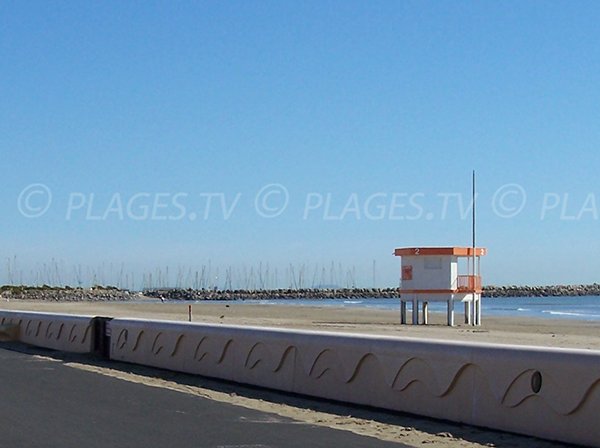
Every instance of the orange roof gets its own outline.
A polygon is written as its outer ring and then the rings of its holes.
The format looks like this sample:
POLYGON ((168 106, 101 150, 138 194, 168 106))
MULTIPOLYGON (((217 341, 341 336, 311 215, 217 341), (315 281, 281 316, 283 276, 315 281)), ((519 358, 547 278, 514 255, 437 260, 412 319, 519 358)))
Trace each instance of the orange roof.
POLYGON ((399 248, 395 249, 394 254, 396 256, 455 256, 460 257, 479 256, 483 256, 487 254, 487 248, 457 247, 413 247, 411 248, 399 248))

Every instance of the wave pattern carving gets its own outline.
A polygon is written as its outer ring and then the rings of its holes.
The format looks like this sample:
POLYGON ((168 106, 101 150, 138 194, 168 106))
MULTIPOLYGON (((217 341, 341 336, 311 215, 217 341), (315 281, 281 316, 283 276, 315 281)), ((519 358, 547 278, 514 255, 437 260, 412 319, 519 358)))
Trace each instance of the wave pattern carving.
POLYGON ((38 346, 52 349, 83 353, 91 351, 91 341, 89 337, 91 329, 91 318, 81 316, 65 316, 50 314, 26 312, 0 311, 0 317, 2 317, 2 322, 10 322, 19 326, 19 341, 38 346))
MULTIPOLYGON (((514 362, 501 367, 511 373, 507 380, 494 380, 494 371, 498 366, 490 366, 489 358, 480 363, 474 361, 451 362, 443 358, 443 353, 430 358, 411 351, 398 350, 392 371, 389 366, 389 349, 383 356, 371 348, 367 350, 357 350, 344 344, 341 350, 333 344, 339 336, 324 337, 319 345, 308 339, 306 344, 296 342, 282 344, 280 340, 274 341, 272 337, 262 339, 258 330, 255 335, 250 331, 228 338, 205 327, 188 334, 178 323, 178 328, 170 329, 166 323, 151 331, 148 327, 138 333, 148 332, 152 335, 144 343, 151 343, 150 355, 161 358, 163 350, 168 350, 163 359, 187 357, 198 363, 203 363, 212 358, 214 365, 224 364, 224 359, 231 356, 239 376, 243 376, 243 372, 255 370, 262 364, 270 374, 277 375, 286 363, 294 363, 296 373, 305 376, 306 381, 317 382, 327 376, 341 385, 349 386, 368 370, 367 365, 375 365, 381 376, 385 378, 384 384, 378 386, 400 394, 410 389, 413 384, 420 383, 430 396, 439 399, 453 395, 454 390, 463 381, 472 381, 474 375, 492 395, 495 406, 510 409, 521 407, 530 397, 535 396, 555 413, 564 416, 570 415, 580 407, 600 380, 600 372, 598 368, 586 384, 570 390, 570 400, 565 402, 562 393, 553 393, 544 389, 536 393, 531 389, 531 374, 541 368, 527 363, 527 358, 519 360, 518 367, 514 362), (194 339, 199 342, 189 344, 194 339), (194 333, 202 333, 195 337, 194 333)), ((570 375, 554 375, 551 369, 543 370, 544 385, 554 383, 559 384, 570 375)), ((117 342, 117 351, 126 351, 128 347, 117 342)), ((118 353, 126 359, 128 353, 118 353)), ((135 347, 142 343, 138 337, 135 347)))
MULTIPOLYGON (((106 324, 111 336, 110 359, 152 366, 302 394, 456 421, 583 445, 600 446, 600 426, 596 423, 600 410, 600 351, 559 349, 436 341, 291 330, 124 319, 112 319, 106 324)), ((35 345, 69 351, 91 351, 91 318, 0 311, 1 322, 19 323, 21 341, 35 345)))

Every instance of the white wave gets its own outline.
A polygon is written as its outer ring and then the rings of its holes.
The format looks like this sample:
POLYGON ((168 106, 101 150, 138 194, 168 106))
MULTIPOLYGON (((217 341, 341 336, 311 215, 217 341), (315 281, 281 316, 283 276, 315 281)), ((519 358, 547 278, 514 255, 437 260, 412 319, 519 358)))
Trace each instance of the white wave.
POLYGON ((523 308, 517 308, 517 311, 521 312, 532 311, 531 309, 523 308))
POLYGON ((547 313, 553 315, 577 316, 584 317, 588 317, 593 318, 600 317, 600 315, 596 314, 579 313, 573 312, 552 311, 548 310, 543 310, 542 313, 547 313))
POLYGON ((342 303, 348 304, 360 304, 364 302, 361 300, 356 301, 350 300, 344 300, 345 301, 342 303))

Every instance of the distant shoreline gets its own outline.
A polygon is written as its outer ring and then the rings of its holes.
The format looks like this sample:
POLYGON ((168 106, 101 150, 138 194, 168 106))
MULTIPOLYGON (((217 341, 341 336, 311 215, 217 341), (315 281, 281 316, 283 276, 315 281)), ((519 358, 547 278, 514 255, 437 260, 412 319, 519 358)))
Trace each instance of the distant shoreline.
MULTIPOLYGON (((5 286, 0 287, 0 298, 7 300, 79 301, 126 301, 150 298, 169 300, 266 300, 281 299, 285 300, 304 299, 335 299, 400 298, 399 288, 351 288, 329 289, 286 289, 264 290, 199 290, 175 288, 160 288, 138 292, 134 292, 113 287, 104 287, 98 286, 91 288, 56 287, 46 286, 5 286)), ((483 291, 483 297, 495 298, 514 297, 600 296, 600 284, 595 283, 588 285, 515 286, 484 286, 483 291)))

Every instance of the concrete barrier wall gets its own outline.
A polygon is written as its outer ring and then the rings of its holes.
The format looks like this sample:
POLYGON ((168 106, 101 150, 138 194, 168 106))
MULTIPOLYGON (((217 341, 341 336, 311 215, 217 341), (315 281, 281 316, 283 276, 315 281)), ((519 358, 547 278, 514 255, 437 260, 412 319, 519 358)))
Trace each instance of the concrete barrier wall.
POLYGON ((600 446, 600 351, 592 351, 440 341, 305 331, 123 319, 114 319, 108 323, 111 334, 111 359, 202 375, 286 391, 394 410, 584 445, 600 446))
POLYGON ((81 353, 88 353, 92 351, 92 317, 88 316, 63 315, 51 313, 0 311, 0 325, 18 325, 16 335, 18 340, 25 343, 41 347, 70 352, 81 353))
POLYGON ((0 325, 18 325, 18 340, 29 344, 63 351, 83 353, 97 351, 110 336, 110 359, 118 360, 297 393, 465 423, 583 445, 600 446, 600 351, 577 350, 456 342, 237 326, 213 325, 131 319, 114 319, 41 313, 0 311, 0 325))

